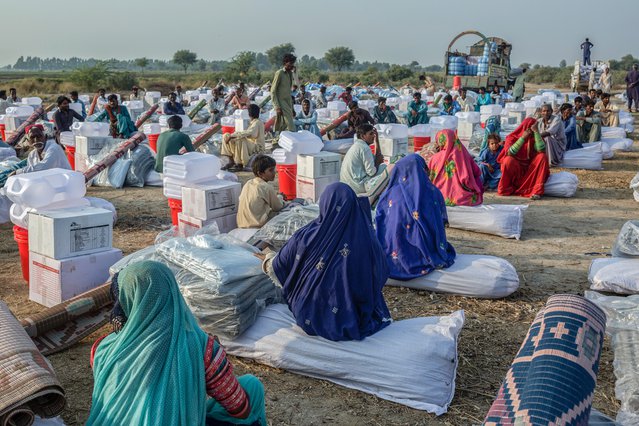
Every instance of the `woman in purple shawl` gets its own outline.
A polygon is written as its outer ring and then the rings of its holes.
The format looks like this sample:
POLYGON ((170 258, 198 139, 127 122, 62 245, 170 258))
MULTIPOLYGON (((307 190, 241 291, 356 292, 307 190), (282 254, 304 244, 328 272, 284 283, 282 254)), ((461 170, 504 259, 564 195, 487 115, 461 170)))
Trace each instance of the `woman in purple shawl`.
POLYGON ((269 264, 269 256, 265 262, 265 270, 283 286, 283 294, 299 326, 310 335, 317 335, 333 341, 360 340, 377 332, 391 322, 390 314, 382 294, 382 289, 388 278, 388 267, 384 259, 384 254, 375 236, 371 221, 370 207, 367 198, 359 198, 347 184, 333 183, 327 187, 321 197, 319 218, 296 232, 269 264))
POLYGON ((447 242, 445 230, 447 215, 444 199, 440 191, 430 181, 425 161, 418 154, 412 154, 398 161, 393 168, 388 187, 382 195, 377 206, 375 219, 377 236, 383 248, 390 270, 390 277, 399 280, 408 280, 425 275, 435 269, 447 268, 453 264, 456 254, 451 244, 447 242))

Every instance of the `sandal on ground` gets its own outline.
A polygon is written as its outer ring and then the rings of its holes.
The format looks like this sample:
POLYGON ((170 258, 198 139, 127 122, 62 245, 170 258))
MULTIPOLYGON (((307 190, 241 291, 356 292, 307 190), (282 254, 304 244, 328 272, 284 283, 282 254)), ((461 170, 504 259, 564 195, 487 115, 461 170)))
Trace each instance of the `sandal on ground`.
POLYGON ((541 199, 541 195, 535 194, 530 197, 530 200, 539 200, 541 199))

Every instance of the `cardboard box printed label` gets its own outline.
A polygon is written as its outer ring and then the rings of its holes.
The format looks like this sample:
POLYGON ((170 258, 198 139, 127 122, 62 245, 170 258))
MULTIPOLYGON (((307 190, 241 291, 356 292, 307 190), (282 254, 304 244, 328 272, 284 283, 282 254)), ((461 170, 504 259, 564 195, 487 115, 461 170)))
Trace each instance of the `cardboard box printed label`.
POLYGON ((318 178, 309 178, 298 176, 296 183, 296 194, 297 198, 305 199, 309 199, 315 202, 317 202, 328 185, 339 181, 339 175, 333 175, 331 176, 326 176, 318 178))
POLYGON ((232 214, 237 214, 241 185, 239 182, 231 182, 221 180, 213 184, 191 187, 182 187, 182 193, 183 213, 188 216, 204 220, 225 216, 232 214))
POLYGON ((326 176, 339 175, 341 167, 341 155, 336 153, 324 152, 313 154, 299 154, 297 157, 297 175, 300 176, 310 178, 317 178, 326 176))
POLYGON ((88 207, 51 211, 43 210, 29 213, 29 247, 30 251, 56 259, 61 259, 109 250, 112 246, 112 233, 113 215, 111 211, 99 208, 88 207))
POLYGON ((234 214, 228 215, 211 219, 204 220, 189 216, 182 212, 178 213, 178 235, 184 238, 192 236, 201 229, 216 223, 221 234, 222 233, 227 233, 237 227, 236 216, 238 215, 234 214))
POLYGON ((83 172, 89 169, 91 165, 89 164, 91 156, 98 154, 105 146, 114 139, 111 137, 107 137, 75 136, 75 162, 77 171, 83 172))
POLYGON ((48 307, 61 303, 78 295, 91 290, 109 280, 109 268, 123 257, 120 249, 112 249, 98 253, 58 260, 36 253, 30 252, 29 266, 30 270, 29 289, 29 299, 48 307))

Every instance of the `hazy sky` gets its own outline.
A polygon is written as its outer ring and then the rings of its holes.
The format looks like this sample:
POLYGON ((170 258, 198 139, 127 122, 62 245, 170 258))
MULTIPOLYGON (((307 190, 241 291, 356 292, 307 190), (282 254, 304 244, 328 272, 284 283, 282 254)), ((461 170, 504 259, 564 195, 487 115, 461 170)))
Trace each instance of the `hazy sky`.
MULTIPOLYGON (((557 65, 563 58, 572 64, 580 55, 579 43, 588 36, 594 44, 592 59, 617 59, 629 52, 639 57, 639 46, 634 35, 639 9, 639 0, 541 0, 535 1, 509 0, 349 0, 321 0, 317 1, 271 0, 218 1, 212 0, 71 0, 57 1, 35 0, 0 0, 5 35, 0 43, 0 65, 14 63, 19 56, 62 57, 84 57, 133 59, 139 57, 170 59, 177 49, 189 49, 206 59, 229 59, 240 50, 263 51, 276 44, 292 41, 298 55, 307 54, 321 57, 327 49, 340 45, 351 46, 357 59, 407 64, 416 59, 422 65, 441 64, 449 42, 461 31, 475 29, 489 36, 500 36, 513 44, 512 62, 515 66, 523 62, 557 65)), ((476 41, 474 36, 465 36, 454 45, 461 51, 476 41)))

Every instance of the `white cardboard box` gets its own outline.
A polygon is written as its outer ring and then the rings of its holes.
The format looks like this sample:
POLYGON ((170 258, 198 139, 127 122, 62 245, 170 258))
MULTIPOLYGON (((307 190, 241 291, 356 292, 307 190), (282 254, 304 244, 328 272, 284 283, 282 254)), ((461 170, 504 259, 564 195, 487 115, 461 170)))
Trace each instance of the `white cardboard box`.
POLYGON ((183 206, 182 210, 185 215, 203 220, 207 220, 232 214, 237 214, 237 210, 241 191, 241 184, 238 182, 233 182, 222 180, 212 184, 190 187, 182 187, 182 200, 183 206))
POLYGON ((56 259, 62 259, 105 251, 112 248, 112 235, 113 213, 106 209, 90 207, 72 209, 29 212, 29 247, 30 251, 56 259))
POLYGON ((220 233, 227 233, 233 229, 237 228, 236 213, 211 219, 204 220, 188 216, 181 211, 178 215, 178 235, 181 237, 188 237, 193 235, 202 228, 214 224, 212 223, 217 223, 220 233))
POLYGON ((311 178, 303 177, 298 175, 296 183, 296 198, 309 199, 315 202, 317 202, 328 185, 339 181, 339 175, 334 175, 315 178, 311 178))
POLYGON ((475 125, 472 123, 464 121, 460 121, 458 122, 457 133, 459 138, 463 138, 468 139, 472 136, 474 128, 475 125))
POLYGON ((244 131, 248 129, 250 123, 250 119, 240 119, 236 118, 235 121, 235 131, 244 131))
POLYGON ((94 155, 100 152, 102 148, 113 140, 113 138, 108 136, 104 137, 84 136, 75 136, 76 152, 86 155, 94 155))
POLYGON ((98 154, 102 148, 114 139, 111 137, 98 137, 76 136, 75 139, 75 158, 76 170, 82 172, 86 171, 90 167, 89 162, 89 157, 98 154))
POLYGON ((520 124, 526 117, 526 112, 524 111, 510 111, 508 117, 513 118, 515 119, 515 123, 512 124, 520 124))
POLYGON ((407 154, 408 150, 408 138, 393 139, 380 137, 379 142, 381 151, 384 156, 392 157, 401 154, 407 154))
POLYGON ((297 157, 297 175, 300 176, 310 178, 317 178, 325 176, 338 175, 340 174, 341 164, 341 155, 337 153, 324 152, 313 154, 299 154, 297 157))
POLYGON ((30 267, 29 294, 29 299, 48 307, 56 305, 85 292, 89 291, 109 280, 109 268, 123 257, 120 249, 112 249, 103 252, 59 260, 54 259, 37 253, 30 252, 29 269, 30 267))

